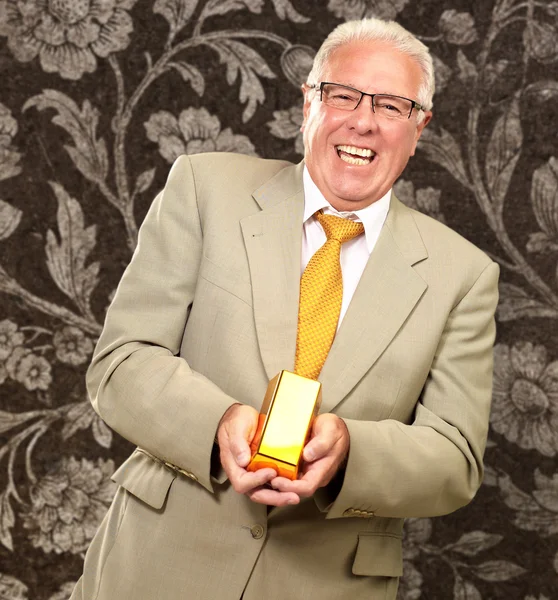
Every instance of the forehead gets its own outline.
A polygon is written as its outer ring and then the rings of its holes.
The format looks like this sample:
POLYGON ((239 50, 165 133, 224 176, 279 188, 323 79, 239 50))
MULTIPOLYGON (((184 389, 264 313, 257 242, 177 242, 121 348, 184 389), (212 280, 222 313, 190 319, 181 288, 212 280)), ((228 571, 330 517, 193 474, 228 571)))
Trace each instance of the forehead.
POLYGON ((420 67, 416 61, 396 48, 391 44, 385 42, 371 41, 360 41, 346 44, 333 51, 325 65, 322 80, 345 84, 367 92, 377 93, 387 92, 410 97, 415 97, 421 84, 422 74, 420 67))

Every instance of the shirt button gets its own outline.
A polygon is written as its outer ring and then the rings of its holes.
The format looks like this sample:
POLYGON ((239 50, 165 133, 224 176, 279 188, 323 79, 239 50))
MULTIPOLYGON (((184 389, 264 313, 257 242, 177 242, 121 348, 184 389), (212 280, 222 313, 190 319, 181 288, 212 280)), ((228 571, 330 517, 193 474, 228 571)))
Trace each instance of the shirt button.
POLYGON ((259 524, 257 524, 250 527, 250 532, 253 538, 256 539, 261 539, 264 535, 265 531, 263 526, 259 524))

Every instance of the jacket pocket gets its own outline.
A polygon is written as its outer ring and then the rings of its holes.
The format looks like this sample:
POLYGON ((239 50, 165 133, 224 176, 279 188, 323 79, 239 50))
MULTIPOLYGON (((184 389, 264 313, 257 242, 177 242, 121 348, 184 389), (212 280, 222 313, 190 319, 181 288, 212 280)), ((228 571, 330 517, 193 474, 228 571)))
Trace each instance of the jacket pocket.
POLYGON ((353 564, 352 573, 356 575, 395 577, 400 577, 403 571, 402 552, 402 541, 400 537, 395 535, 376 533, 360 533, 358 537, 358 544, 355 558, 353 564))
POLYGON ((120 467, 113 475, 111 479, 136 497, 155 509, 161 509, 164 503, 171 485, 176 477, 177 473, 152 459, 142 452, 136 450, 120 467))

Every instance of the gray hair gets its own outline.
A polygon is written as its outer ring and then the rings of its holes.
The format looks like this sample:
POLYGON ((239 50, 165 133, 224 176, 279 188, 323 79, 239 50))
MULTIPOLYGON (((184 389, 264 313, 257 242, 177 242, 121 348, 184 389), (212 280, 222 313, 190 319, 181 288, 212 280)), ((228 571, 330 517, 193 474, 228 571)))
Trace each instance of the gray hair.
MULTIPOLYGON (((330 33, 319 49, 314 59, 313 66, 307 78, 307 85, 314 86, 318 84, 327 62, 333 51, 344 45, 352 42, 367 41, 376 41, 387 42, 416 61, 422 72, 422 82, 418 92, 417 101, 427 110, 432 109, 432 99, 435 90, 434 71, 432 58, 427 47, 411 33, 394 21, 385 21, 373 18, 349 21, 338 26, 330 33)), ((424 113, 419 111, 418 121, 423 121, 424 113)))

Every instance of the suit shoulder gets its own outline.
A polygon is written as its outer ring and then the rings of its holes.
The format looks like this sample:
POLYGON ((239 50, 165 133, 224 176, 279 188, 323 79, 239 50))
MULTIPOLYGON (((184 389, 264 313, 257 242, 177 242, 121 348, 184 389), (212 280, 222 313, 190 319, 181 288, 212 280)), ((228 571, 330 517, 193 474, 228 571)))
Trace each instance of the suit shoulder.
POLYGON ((211 183, 215 184, 216 180, 226 185, 241 183, 244 188, 255 189, 267 181, 284 168, 292 166, 290 162, 281 160, 260 158, 260 157, 227 152, 214 152, 188 156, 192 167, 194 178, 201 184, 211 183))
POLYGON ((408 207, 406 208, 412 216, 416 224, 430 257, 434 259, 439 258, 443 258, 444 262, 451 261, 455 261, 462 265, 464 261, 476 265, 480 268, 485 268, 489 263, 493 262, 487 254, 470 241, 450 227, 436 219, 430 216, 408 207))

